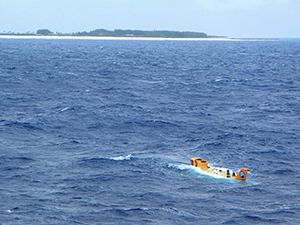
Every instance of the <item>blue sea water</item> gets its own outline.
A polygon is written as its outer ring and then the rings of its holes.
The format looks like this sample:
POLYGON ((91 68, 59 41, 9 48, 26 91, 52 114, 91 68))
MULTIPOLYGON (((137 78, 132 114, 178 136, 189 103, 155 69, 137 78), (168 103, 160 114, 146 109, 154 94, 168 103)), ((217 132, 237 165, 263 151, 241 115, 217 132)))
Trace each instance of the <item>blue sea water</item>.
POLYGON ((188 41, 87 40, 0 39, 0 224, 178 224, 300 224, 300 218, 300 62, 300 40, 272 41, 188 41), (209 164, 237 170, 244 166, 250 171, 247 181, 232 182, 207 176, 190 166, 190 158, 197 156, 208 160, 209 164))

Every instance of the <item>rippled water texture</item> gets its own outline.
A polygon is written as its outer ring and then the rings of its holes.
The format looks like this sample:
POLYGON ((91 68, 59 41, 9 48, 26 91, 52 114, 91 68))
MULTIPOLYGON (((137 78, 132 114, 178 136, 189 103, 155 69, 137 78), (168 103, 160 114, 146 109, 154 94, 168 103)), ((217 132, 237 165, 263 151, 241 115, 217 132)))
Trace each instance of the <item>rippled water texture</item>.
POLYGON ((299 178, 300 122, 300 41, 209 41, 153 41, 99 40, 26 40, 0 39, 0 217, 0 224, 216 224, 300 224, 299 178), (207 159, 209 164, 237 170, 244 167, 251 171, 246 182, 237 181, 232 182, 207 176, 189 165, 191 156, 207 159))

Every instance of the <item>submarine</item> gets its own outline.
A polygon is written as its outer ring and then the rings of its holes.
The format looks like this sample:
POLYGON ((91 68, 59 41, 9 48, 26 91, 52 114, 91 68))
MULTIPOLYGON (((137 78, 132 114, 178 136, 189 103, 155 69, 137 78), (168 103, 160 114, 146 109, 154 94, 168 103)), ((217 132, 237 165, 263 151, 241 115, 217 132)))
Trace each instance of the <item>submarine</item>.
POLYGON ((191 165, 197 167, 201 169, 209 174, 213 175, 217 175, 227 179, 243 180, 244 182, 247 178, 247 174, 248 170, 245 168, 241 168, 237 173, 225 168, 210 166, 209 166, 207 161, 199 157, 195 157, 191 158, 191 165))

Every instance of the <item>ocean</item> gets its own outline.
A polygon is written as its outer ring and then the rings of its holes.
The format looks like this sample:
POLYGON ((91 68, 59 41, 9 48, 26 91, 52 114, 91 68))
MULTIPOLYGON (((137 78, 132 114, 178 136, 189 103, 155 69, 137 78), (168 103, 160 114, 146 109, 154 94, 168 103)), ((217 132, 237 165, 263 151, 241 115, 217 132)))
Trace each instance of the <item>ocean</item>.
POLYGON ((0 225, 37 224, 256 224, 300 224, 300 62, 300 40, 262 41, 107 40, 0 39, 0 225), (208 176, 189 164, 192 157, 203 157, 210 165, 224 167, 236 171, 243 167, 249 169, 247 181, 231 181, 208 176))

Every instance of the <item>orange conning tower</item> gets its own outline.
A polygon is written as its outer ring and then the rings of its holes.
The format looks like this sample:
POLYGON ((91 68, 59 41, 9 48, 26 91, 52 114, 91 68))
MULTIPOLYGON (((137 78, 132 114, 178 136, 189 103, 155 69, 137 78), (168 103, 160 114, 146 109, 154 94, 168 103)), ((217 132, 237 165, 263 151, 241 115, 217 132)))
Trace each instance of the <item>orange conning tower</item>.
POLYGON ((193 157, 195 158, 191 158, 191 165, 198 167, 200 167, 204 168, 208 167, 208 163, 207 161, 203 159, 198 157, 193 157))

